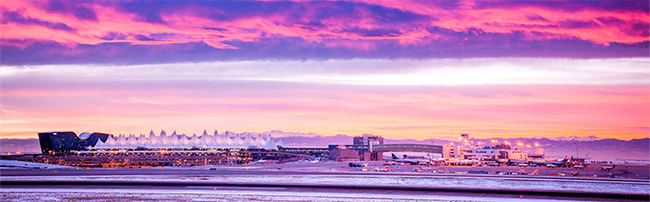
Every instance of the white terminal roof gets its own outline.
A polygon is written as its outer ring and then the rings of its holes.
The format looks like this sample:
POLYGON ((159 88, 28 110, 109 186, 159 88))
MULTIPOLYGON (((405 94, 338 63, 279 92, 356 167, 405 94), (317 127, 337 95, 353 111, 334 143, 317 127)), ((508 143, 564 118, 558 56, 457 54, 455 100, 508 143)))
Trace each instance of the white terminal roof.
POLYGON ((167 136, 164 130, 157 137, 152 131, 148 137, 142 135, 136 136, 132 135, 126 136, 121 134, 117 137, 113 136, 109 137, 106 141, 99 140, 96 145, 89 148, 94 149, 125 149, 146 148, 191 148, 195 147, 200 148, 240 148, 259 147, 265 149, 276 149, 280 146, 284 146, 282 140, 274 141, 269 134, 262 134, 248 133, 236 134, 229 132, 218 134, 216 130, 214 135, 208 135, 206 131, 198 137, 195 133, 192 137, 184 135, 177 135, 175 131, 172 135, 167 136))

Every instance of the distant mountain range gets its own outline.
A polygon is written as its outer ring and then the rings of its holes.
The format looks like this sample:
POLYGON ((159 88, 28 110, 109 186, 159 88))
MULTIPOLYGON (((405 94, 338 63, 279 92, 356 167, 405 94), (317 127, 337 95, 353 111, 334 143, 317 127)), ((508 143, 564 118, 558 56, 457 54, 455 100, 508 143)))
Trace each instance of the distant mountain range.
POLYGON ((41 153, 40 148, 40 144, 38 140, 39 139, 32 138, 28 138, 30 139, 0 139, 0 153, 4 155, 9 153, 14 154, 17 152, 26 153, 41 153))
MULTIPOLYGON (((564 137, 548 138, 546 139, 561 141, 593 141, 602 140, 605 138, 601 138, 594 136, 590 136, 582 137, 574 136, 570 136, 568 137, 564 137)), ((534 139, 543 139, 546 137, 534 137, 534 139)))
MULTIPOLYGON (((566 155, 584 157, 595 159, 620 160, 650 160, 650 138, 634 139, 629 141, 614 139, 604 139, 593 136, 583 137, 569 136, 571 137, 547 138, 543 137, 523 138, 503 138, 481 139, 472 139, 476 142, 490 143, 490 140, 495 140, 499 142, 509 141, 512 145, 520 142, 525 145, 534 145, 536 142, 540 147, 544 148, 546 157, 553 158, 560 158, 566 155)), ((281 138, 287 147, 326 147, 331 144, 352 144, 352 136, 341 134, 333 136, 325 136, 313 133, 286 132, 275 130, 273 131, 263 132, 263 134, 270 134, 275 138, 281 138)), ((20 152, 25 153, 40 153, 40 147, 38 139, 0 139, 0 152, 3 154, 20 152)), ((449 137, 442 137, 444 138, 419 140, 409 139, 385 139, 385 144, 429 144, 440 145, 452 141, 457 141, 457 138, 449 137)))

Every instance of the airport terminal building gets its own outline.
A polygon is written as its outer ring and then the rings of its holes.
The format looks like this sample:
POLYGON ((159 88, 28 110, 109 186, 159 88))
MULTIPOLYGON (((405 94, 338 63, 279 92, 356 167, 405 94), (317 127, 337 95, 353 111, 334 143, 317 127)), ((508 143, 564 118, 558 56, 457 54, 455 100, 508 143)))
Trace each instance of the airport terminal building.
POLYGON ((195 135, 190 136, 174 132, 168 136, 163 130, 158 136, 152 132, 148 136, 142 135, 136 136, 114 135, 102 133, 82 133, 78 136, 73 132, 69 131, 59 132, 46 132, 38 134, 42 153, 35 161, 64 165, 114 167, 145 166, 188 166, 211 165, 230 165, 245 164, 258 160, 279 160, 305 158, 306 155, 278 151, 278 147, 282 147, 283 142, 268 135, 244 133, 238 134, 227 132, 220 134, 215 130, 214 135, 209 135, 205 130, 202 135, 195 135))
POLYGON ((384 144, 383 137, 367 134, 361 136, 353 137, 353 145, 332 145, 322 148, 294 148, 284 147, 282 140, 273 138, 268 134, 262 134, 244 133, 238 134, 230 132, 220 133, 216 131, 210 136, 205 130, 202 135, 188 136, 174 132, 169 136, 162 130, 158 136, 152 130, 148 136, 142 135, 114 135, 103 133, 90 133, 84 132, 77 136, 73 131, 44 132, 38 134, 41 147, 42 155, 35 157, 32 161, 42 162, 63 165, 84 166, 119 167, 140 166, 189 166, 212 165, 231 165, 246 164, 261 160, 286 161, 319 157, 340 161, 382 161, 384 152, 404 151, 415 152, 442 153, 442 146, 433 145, 397 144, 384 144))

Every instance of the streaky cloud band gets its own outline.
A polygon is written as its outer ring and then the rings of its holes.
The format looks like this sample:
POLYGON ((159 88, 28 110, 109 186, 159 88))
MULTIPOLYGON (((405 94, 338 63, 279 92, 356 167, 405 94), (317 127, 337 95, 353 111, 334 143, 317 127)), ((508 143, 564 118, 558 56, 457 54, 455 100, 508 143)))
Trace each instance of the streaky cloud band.
POLYGON ((562 84, 579 85, 650 85, 650 71, 647 67, 650 63, 650 58, 582 59, 544 58, 473 58, 471 59, 426 59, 422 60, 404 59, 364 59, 342 60, 256 60, 191 63, 150 64, 142 65, 60 65, 4 66, 0 71, 0 77, 8 84, 25 80, 40 79, 60 81, 73 80, 84 82, 141 80, 154 82, 163 80, 179 82, 200 80, 207 81, 260 81, 357 85, 411 85, 415 86, 504 84, 511 85, 543 84, 556 85, 562 84))

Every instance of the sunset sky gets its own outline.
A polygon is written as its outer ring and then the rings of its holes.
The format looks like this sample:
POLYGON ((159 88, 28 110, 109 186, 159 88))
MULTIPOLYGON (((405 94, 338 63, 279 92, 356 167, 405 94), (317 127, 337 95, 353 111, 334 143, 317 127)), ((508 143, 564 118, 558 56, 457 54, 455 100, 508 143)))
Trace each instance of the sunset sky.
POLYGON ((277 130, 328 135, 373 133, 389 138, 427 139, 469 133, 473 137, 486 138, 584 136, 625 139, 650 137, 650 14, 648 1, 378 1, 191 1, 23 1, 8 0, 0 2, 0 138, 37 138, 37 132, 60 131, 148 134, 151 129, 191 134, 207 131, 261 132, 277 130))

